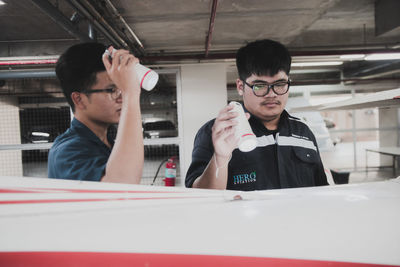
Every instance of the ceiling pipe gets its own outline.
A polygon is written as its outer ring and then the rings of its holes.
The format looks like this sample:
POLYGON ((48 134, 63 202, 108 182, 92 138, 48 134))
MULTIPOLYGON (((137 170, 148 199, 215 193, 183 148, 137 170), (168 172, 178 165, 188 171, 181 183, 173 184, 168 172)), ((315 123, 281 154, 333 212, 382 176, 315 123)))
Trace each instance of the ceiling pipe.
POLYGON ((292 84, 290 85, 297 86, 303 85, 318 84, 331 84, 350 83, 354 83, 361 82, 363 83, 368 82, 372 82, 393 81, 400 81, 400 78, 390 77, 384 78, 378 77, 374 77, 366 78, 356 77, 358 78, 337 79, 305 79, 293 80, 292 84))
POLYGON ((379 64, 371 65, 367 67, 359 67, 357 71, 349 72, 344 72, 345 76, 354 77, 364 78, 367 77, 376 77, 398 73, 400 70, 400 61, 396 59, 396 61, 380 63, 379 64))
MULTIPOLYGON (((350 82, 361 82, 384 81, 400 81, 400 78, 390 77, 356 77, 358 78, 335 79, 298 79, 293 80, 293 85, 297 85, 318 84, 316 83, 323 84, 343 83, 350 82)), ((5 72, 0 71, 0 79, 19 79, 40 78, 52 78, 56 77, 55 70, 26 70, 24 71, 3 71, 5 72)), ((231 84, 228 86, 236 86, 235 84, 231 84)))
POLYGON ((120 46, 127 48, 128 46, 127 44, 115 31, 105 20, 87 1, 83 0, 79 1, 75 0, 67 0, 73 7, 93 24, 93 26, 115 45, 120 46), (84 4, 82 6, 81 2, 84 4))
POLYGON ((213 0, 212 5, 211 13, 210 18, 209 27, 206 39, 205 53, 205 57, 208 57, 209 50, 211 45, 212 36, 216 14, 217 7, 218 3, 218 0, 213 0))
POLYGON ((359 67, 357 71, 350 73, 345 73, 346 76, 355 77, 359 76, 363 76, 374 71, 377 71, 391 66, 394 64, 391 62, 385 62, 387 63, 382 63, 372 66, 365 68, 363 68, 359 67))
POLYGON ((30 60, 56 60, 60 57, 57 55, 48 55, 46 56, 18 56, 4 57, 0 57, 0 62, 7 61, 13 61, 30 60))
POLYGON ((0 71, 0 79, 18 79, 37 78, 51 78, 56 77, 55 70, 26 70, 22 71, 3 71, 5 72, 0 71))
MULTIPOLYGON (((370 74, 363 76, 359 77, 359 79, 366 80, 374 79, 378 77, 388 76, 390 75, 394 75, 398 73, 400 73, 400 69, 396 68, 398 69, 388 70, 383 70, 383 71, 378 73, 370 74)), ((400 78, 399 79, 400 81, 400 78)))
POLYGON ((86 35, 80 32, 71 21, 64 16, 59 10, 46 0, 32 0, 33 3, 39 8, 43 11, 54 21, 60 26, 73 36, 77 37, 80 40, 86 42, 91 41, 91 39, 86 35))
POLYGON ((143 61, 147 62, 166 61, 170 61, 191 60, 200 60, 221 59, 235 59, 235 53, 224 53, 218 54, 220 53, 217 53, 213 54, 209 54, 206 58, 204 54, 194 54, 174 55, 150 55, 143 58, 143 61))
MULTIPOLYGON (((339 79, 293 79, 293 85, 303 85, 321 83, 331 84, 335 83, 356 82, 360 82, 383 81, 400 81, 400 78, 392 77, 381 77, 376 76, 372 77, 359 77, 339 79)), ((32 70, 10 71, 0 71, 0 79, 19 79, 40 78, 52 78, 56 77, 55 70, 53 69, 45 69, 43 70, 32 70)), ((397 72, 400 72, 398 69, 397 72)))
MULTIPOLYGON (((213 53, 209 54, 207 58, 202 54, 191 54, 169 55, 148 55, 142 58, 142 61, 148 64, 156 64, 159 62, 177 62, 185 60, 194 60, 198 62, 202 60, 234 60, 236 57, 236 53, 213 53)), ((23 57, 0 57, 0 65, 19 65, 42 64, 53 64, 57 62, 58 56, 54 55, 52 56, 45 56, 23 57)), ((309 52, 307 54, 303 51, 289 51, 293 57, 300 56, 331 56, 335 55, 337 56, 347 54, 368 54, 382 52, 388 52, 388 50, 352 50, 342 51, 329 50, 325 51, 309 52)), ((390 52, 396 52, 400 53, 400 49, 395 50, 390 50, 390 52)))
POLYGON ((6 66, 25 65, 42 65, 55 64, 57 61, 59 57, 58 55, 54 55, 50 56, 35 56, 15 57, 0 57, 0 66, 6 66))
MULTIPOLYGON (((400 78, 388 77, 384 78, 380 77, 372 77, 370 78, 360 78, 338 79, 297 79, 299 80, 294 79, 291 84, 291 86, 316 85, 314 84, 335 84, 348 83, 352 83, 363 82, 361 83, 369 82, 373 82, 394 81, 400 81, 400 78)), ((234 83, 230 83, 226 86, 229 88, 234 88, 235 91, 236 89, 236 84, 234 83)))
POLYGON ((142 53, 144 53, 144 47, 142 43, 137 36, 133 31, 129 25, 127 24, 125 20, 118 11, 115 7, 111 2, 110 0, 105 0, 105 1, 111 9, 111 10, 114 14, 121 22, 128 31, 132 36, 141 49, 143 50, 142 53))
POLYGON ((23 60, 5 61, 0 61, 0 66, 7 66, 24 65, 50 65, 55 64, 57 61, 58 60, 46 59, 42 60, 23 60))
MULTIPOLYGON (((210 53, 207 57, 203 54, 197 53, 187 54, 165 55, 148 55, 142 59, 148 63, 160 61, 169 61, 192 60, 204 60, 223 59, 230 60, 236 58, 236 52, 229 52, 221 53, 215 52, 217 53, 210 53)), ((289 50, 292 57, 302 56, 306 57, 309 56, 335 56, 353 54, 361 54, 384 53, 400 53, 400 49, 369 49, 347 50, 330 50, 310 51, 289 50)))

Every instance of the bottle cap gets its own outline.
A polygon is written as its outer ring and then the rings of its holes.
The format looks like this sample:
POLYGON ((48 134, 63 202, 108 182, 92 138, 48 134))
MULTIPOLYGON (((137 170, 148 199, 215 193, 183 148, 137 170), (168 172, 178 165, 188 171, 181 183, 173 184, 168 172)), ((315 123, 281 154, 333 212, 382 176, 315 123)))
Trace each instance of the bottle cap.
POLYGON ((238 146, 239 150, 243 152, 247 152, 251 151, 257 147, 257 139, 252 130, 248 121, 248 120, 245 115, 244 110, 242 106, 239 102, 231 101, 230 104, 234 107, 232 111, 238 112, 238 116, 234 119, 238 121, 238 123, 236 127, 235 134, 239 139, 238 146))
POLYGON ((157 83, 159 78, 159 77, 158 73, 138 63, 136 66, 136 71, 138 76, 140 80, 140 87, 144 89, 149 91, 153 89, 157 83))
POLYGON ((141 87, 147 90, 152 90, 155 86, 157 84, 159 77, 158 73, 152 70, 146 74, 147 75, 143 77, 141 83, 141 87))

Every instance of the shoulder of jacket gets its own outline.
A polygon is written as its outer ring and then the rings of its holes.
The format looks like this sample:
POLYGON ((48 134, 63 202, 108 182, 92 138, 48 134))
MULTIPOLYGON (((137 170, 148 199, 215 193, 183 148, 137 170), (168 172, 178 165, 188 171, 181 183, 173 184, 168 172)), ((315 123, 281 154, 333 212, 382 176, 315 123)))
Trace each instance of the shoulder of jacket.
POLYGON ((301 118, 293 116, 289 114, 288 117, 289 122, 294 123, 292 122, 297 123, 303 124, 303 125, 308 127, 306 121, 305 122, 304 118, 301 118))
POLYGON ((205 132, 211 131, 212 128, 215 121, 215 119, 211 119, 213 120, 210 120, 203 124, 200 128, 198 132, 202 132, 207 131, 205 132))
POLYGON ((313 134, 310 127, 308 125, 306 121, 302 118, 295 117, 291 115, 289 115, 288 118, 289 124, 291 128, 293 133, 296 133, 302 135, 313 136, 313 134))
POLYGON ((208 137, 211 136, 212 130, 213 125, 215 121, 215 119, 211 119, 213 120, 210 120, 201 126, 197 132, 195 139, 208 137))

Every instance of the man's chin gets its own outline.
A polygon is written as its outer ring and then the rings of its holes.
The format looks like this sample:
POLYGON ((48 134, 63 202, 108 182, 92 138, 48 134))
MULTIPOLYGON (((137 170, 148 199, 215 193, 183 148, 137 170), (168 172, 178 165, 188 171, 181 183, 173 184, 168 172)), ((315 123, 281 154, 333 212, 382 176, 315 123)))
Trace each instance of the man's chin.
POLYGON ((120 113, 119 115, 115 117, 112 121, 113 124, 115 124, 119 123, 120 119, 120 113))
POLYGON ((259 117, 264 121, 271 121, 279 117, 280 115, 280 113, 278 112, 263 112, 259 114, 259 117))
POLYGON ((118 110, 116 115, 116 119, 118 122, 121 116, 121 110, 118 110))
POLYGON ((274 116, 278 115, 283 111, 279 108, 281 107, 276 105, 271 106, 267 105, 262 105, 260 108, 260 113, 267 116, 274 116))

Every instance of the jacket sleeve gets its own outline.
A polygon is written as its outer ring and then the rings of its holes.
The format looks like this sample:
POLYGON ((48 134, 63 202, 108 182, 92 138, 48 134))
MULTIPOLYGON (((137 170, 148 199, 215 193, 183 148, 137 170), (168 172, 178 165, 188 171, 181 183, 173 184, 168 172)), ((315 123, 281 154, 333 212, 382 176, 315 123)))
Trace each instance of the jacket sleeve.
POLYGON ((212 141, 212 134, 211 130, 215 120, 213 120, 208 122, 200 128, 195 138, 194 145, 192 153, 192 161, 186 174, 185 183, 185 187, 191 187, 196 179, 201 176, 208 164, 214 152, 212 141))
MULTIPOLYGON (((315 184, 316 186, 329 185, 324 168, 323 163, 322 165, 322 160, 320 159, 314 179, 315 179, 315 184)), ((319 153, 318 154, 319 156, 319 153)))

